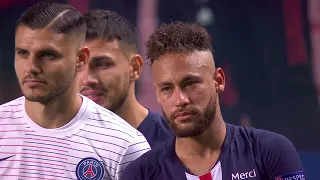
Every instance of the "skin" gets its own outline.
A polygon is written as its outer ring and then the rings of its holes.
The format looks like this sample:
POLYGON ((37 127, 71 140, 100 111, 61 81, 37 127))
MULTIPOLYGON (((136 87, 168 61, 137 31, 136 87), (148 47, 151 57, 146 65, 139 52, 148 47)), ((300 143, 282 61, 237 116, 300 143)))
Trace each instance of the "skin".
POLYGON ((25 106, 26 112, 31 119, 40 126, 46 128, 58 128, 68 123, 77 113, 82 103, 82 98, 77 93, 76 85, 73 81, 77 73, 82 70, 88 58, 89 54, 88 48, 82 47, 83 42, 78 38, 79 34, 58 34, 52 31, 48 28, 38 29, 34 29, 24 26, 19 26, 16 31, 15 38, 15 57, 14 62, 15 70, 22 92, 26 99, 25 106))
POLYGON ((142 72, 143 60, 140 55, 136 54, 135 48, 124 44, 116 40, 109 42, 107 42, 101 39, 96 39, 94 40, 86 41, 86 45, 90 50, 91 54, 84 71, 80 75, 79 79, 80 91, 81 94, 86 96, 100 105, 114 112, 131 124, 133 127, 137 128, 147 115, 148 111, 146 108, 139 104, 136 98, 134 86, 136 80, 138 80, 142 72))
POLYGON ((152 66, 152 71, 154 86, 156 90, 157 101, 162 107, 164 114, 176 135, 176 142, 175 147, 177 155, 182 162, 189 170, 192 173, 200 176, 209 172, 216 162, 220 154, 222 145, 226 134, 226 127, 222 117, 218 98, 218 94, 224 91, 225 83, 225 77, 222 68, 215 68, 214 61, 211 51, 194 51, 187 54, 166 54, 155 60, 152 66))

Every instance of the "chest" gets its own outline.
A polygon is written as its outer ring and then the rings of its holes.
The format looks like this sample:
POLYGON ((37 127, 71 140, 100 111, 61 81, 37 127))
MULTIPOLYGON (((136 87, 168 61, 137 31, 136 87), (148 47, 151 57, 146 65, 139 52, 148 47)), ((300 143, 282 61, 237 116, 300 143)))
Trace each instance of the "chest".
POLYGON ((225 158, 221 158, 207 174, 200 176, 196 176, 192 174, 178 160, 172 162, 168 161, 160 165, 155 172, 149 175, 149 179, 153 179, 158 180, 162 179, 175 180, 268 180, 262 176, 260 170, 256 163, 254 159, 249 157, 247 159, 243 158, 238 158, 231 155, 225 158))
POLYGON ((100 144, 94 142, 87 139, 75 136, 74 137, 58 138, 39 135, 31 132, 21 133, 4 134, 0 139, 0 173, 1 179, 51 179, 91 179, 100 180, 104 178, 109 178, 113 179, 116 172, 116 167, 119 160, 114 152, 103 148, 100 144))

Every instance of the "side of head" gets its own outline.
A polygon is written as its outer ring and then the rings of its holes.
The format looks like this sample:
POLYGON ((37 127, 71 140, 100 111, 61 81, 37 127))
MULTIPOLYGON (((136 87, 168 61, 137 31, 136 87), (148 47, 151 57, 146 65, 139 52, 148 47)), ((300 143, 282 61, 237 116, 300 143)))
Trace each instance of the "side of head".
POLYGON ((140 76, 142 72, 143 62, 141 56, 137 54, 137 38, 135 26, 124 17, 115 12, 104 10, 93 10, 84 15, 87 23, 86 41, 86 45, 90 50, 90 57, 85 70, 81 74, 79 82, 80 86, 80 93, 88 97, 104 107, 114 111, 121 107, 128 97, 134 97, 134 83, 140 76))
POLYGON ((46 102, 64 93, 74 90, 75 91, 69 93, 75 93, 76 88, 69 88, 74 86, 73 81, 75 79, 76 73, 82 70, 88 58, 89 54, 88 48, 84 48, 86 26, 84 18, 82 14, 69 5, 47 2, 39 2, 27 9, 17 21, 15 36, 15 70, 23 93, 28 100, 38 102, 46 102))
POLYGON ((224 90, 225 80, 224 74, 221 68, 215 68, 211 44, 211 37, 205 28, 193 23, 174 22, 169 24, 163 24, 151 35, 146 44, 148 57, 151 61, 152 66, 153 84, 156 90, 157 101, 162 107, 164 115, 167 119, 178 137, 190 137, 199 135, 205 131, 215 118, 218 110, 218 94, 224 90))

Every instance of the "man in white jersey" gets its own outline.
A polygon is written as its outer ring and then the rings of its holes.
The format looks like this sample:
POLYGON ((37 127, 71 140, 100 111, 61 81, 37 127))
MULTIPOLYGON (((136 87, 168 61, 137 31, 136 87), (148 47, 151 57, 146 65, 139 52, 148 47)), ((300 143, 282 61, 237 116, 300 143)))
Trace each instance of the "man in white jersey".
POLYGON ((89 49, 83 46, 85 38, 86 25, 83 16, 71 6, 61 4, 40 2, 34 5, 24 12, 17 23, 15 35, 15 70, 24 96, 0 106, 0 178, 5 180, 10 179, 76 179, 83 180, 120 179, 125 168, 128 164, 150 149, 149 145, 143 135, 118 116, 96 104, 87 98, 77 94, 75 78, 78 72, 82 70, 89 56, 89 49))

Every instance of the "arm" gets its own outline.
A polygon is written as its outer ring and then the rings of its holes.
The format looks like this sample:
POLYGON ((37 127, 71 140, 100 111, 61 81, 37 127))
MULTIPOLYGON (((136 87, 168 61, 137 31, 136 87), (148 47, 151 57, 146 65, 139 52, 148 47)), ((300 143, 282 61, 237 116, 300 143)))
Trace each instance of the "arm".
POLYGON ((141 134, 139 134, 139 135, 135 137, 134 141, 128 146, 121 159, 117 167, 115 179, 118 180, 123 179, 122 176, 126 168, 130 163, 138 158, 143 154, 150 150, 150 147, 147 141, 143 135, 141 134))
POLYGON ((264 165, 266 174, 268 179, 274 180, 278 177, 285 179, 291 177, 302 177, 299 179, 304 180, 305 178, 305 174, 298 154, 294 146, 289 139, 279 134, 273 133, 267 131, 262 133, 259 144, 263 163, 264 165))

